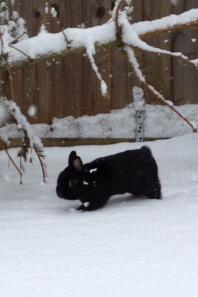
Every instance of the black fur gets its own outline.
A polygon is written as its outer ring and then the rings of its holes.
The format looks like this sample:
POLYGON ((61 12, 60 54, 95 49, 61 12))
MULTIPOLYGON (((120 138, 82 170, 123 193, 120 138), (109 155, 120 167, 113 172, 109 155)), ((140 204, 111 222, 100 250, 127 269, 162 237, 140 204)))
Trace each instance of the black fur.
POLYGON ((155 160, 149 148, 144 145, 141 149, 131 150, 97 159, 90 163, 83 165, 82 161, 75 151, 72 151, 69 156, 68 165, 60 174, 57 181, 57 185, 56 189, 57 195, 61 198, 69 200, 80 200, 82 203, 80 210, 95 210, 104 206, 111 196, 117 194, 130 193, 136 196, 146 196, 152 199, 161 199, 161 187, 158 175, 158 168, 155 160))

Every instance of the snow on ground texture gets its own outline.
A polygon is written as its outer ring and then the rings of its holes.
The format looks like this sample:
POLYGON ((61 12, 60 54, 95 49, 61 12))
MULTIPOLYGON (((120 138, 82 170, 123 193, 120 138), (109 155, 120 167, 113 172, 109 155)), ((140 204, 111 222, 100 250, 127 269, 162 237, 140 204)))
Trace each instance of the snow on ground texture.
MULTIPOLYGON (((106 207, 98 211, 89 213, 81 213, 74 210, 75 202, 62 201, 56 197, 55 190, 56 179, 59 172, 67 162, 68 153, 74 148, 54 148, 46 149, 48 162, 49 180, 48 185, 42 186, 41 181, 40 171, 37 163, 27 170, 24 185, 20 187, 15 170, 7 168, 7 160, 4 152, 0 152, 0 186, 1 190, 0 203, 0 284, 1 296, 12 297, 61 297, 65 296, 74 297, 132 297, 187 297, 197 296, 198 288, 197 278, 198 270, 198 235, 197 231, 198 223, 198 160, 197 156, 198 140, 197 134, 191 134, 169 140, 150 142, 149 144, 158 163, 164 198, 160 200, 136 199, 125 196, 112 198, 106 207)), ((125 143, 107 146, 85 146, 75 148, 85 162, 90 161, 94 158, 141 146, 141 144, 125 143)), ((16 155, 16 150, 11 150, 12 155, 16 155)))

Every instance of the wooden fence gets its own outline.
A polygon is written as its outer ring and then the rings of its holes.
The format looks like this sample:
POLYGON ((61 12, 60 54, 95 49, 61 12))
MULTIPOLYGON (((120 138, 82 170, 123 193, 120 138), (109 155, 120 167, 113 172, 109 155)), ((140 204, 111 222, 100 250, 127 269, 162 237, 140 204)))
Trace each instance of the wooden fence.
MULTIPOLYGON (((101 96, 99 83, 95 76, 86 56, 77 54, 57 59, 53 62, 30 65, 13 71, 12 75, 15 98, 25 115, 30 105, 35 105, 38 113, 34 119, 30 118, 30 122, 35 123, 42 122, 51 123, 53 117, 60 118, 71 115, 77 117, 83 115, 91 115, 110 112, 110 110, 124 107, 132 101, 132 86, 136 84, 130 66, 121 50, 115 48, 103 48, 98 51, 96 60, 102 74, 108 85, 110 95, 108 99, 101 96)), ((162 57, 151 54, 140 54, 139 57, 147 79, 152 84, 169 99, 178 105, 188 103, 198 103, 198 94, 197 90, 198 74, 192 66, 183 65, 178 61, 169 57, 162 57)), ((108 14, 114 1, 110 0, 55 0, 52 2, 57 5, 59 13, 58 19, 52 19, 47 27, 50 32, 57 32, 67 27, 76 27, 83 24, 87 27, 101 24, 110 18, 108 14)), ((164 0, 134 0, 135 8, 132 21, 151 20, 174 13, 180 13, 188 9, 198 7, 198 0, 180 0, 176 1, 164 0)), ((192 58, 198 58, 198 29, 187 29, 173 34, 162 34, 149 39, 149 43, 165 49, 180 50, 192 58)), ((44 14, 44 0, 19 0, 15 2, 15 7, 27 22, 28 32, 30 36, 36 35, 40 28, 44 14)), ((4 94, 10 97, 8 73, 0 73, 0 79, 4 81, 2 89, 4 94)), ((146 102, 156 102, 146 94, 146 102)))

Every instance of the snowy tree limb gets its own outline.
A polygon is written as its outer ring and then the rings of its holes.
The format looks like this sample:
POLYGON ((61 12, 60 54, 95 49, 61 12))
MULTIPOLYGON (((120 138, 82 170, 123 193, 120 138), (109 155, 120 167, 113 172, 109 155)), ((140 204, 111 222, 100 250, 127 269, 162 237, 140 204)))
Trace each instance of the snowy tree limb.
POLYGON ((7 44, 8 54, 8 58, 7 62, 11 66, 22 65, 28 63, 31 59, 35 62, 40 61, 43 59, 47 59, 52 58, 57 56, 61 56, 85 50, 95 49, 95 45, 102 45, 110 43, 116 40, 115 31, 115 25, 112 21, 103 25, 85 29, 79 28, 68 28, 62 32, 56 33, 49 33, 44 31, 40 33, 36 36, 32 38, 26 39, 15 44, 14 47, 7 44))
POLYGON ((182 30, 186 28, 194 27, 198 27, 198 9, 192 9, 190 10, 182 13, 178 15, 171 15, 158 19, 151 21, 146 21, 135 23, 131 25, 133 31, 134 30, 140 37, 141 38, 145 38, 158 34, 170 32, 177 30, 182 30))
MULTIPOLYGON (((145 26, 140 25, 138 29, 134 30, 129 23, 125 12, 123 11, 119 13, 120 7, 118 4, 118 11, 116 14, 116 26, 122 28, 122 38, 123 48, 127 54, 135 74, 138 80, 143 87, 149 91, 151 95, 162 102, 166 105, 180 117, 186 124, 190 126, 193 132, 198 132, 198 129, 186 118, 176 109, 171 101, 165 99, 163 95, 158 92, 154 87, 148 84, 142 72, 138 61, 135 55, 134 48, 137 48, 146 51, 152 52, 158 54, 168 55, 174 57, 176 57, 188 63, 193 64, 197 68, 198 63, 197 60, 191 60, 186 56, 181 53, 175 53, 150 46, 146 42, 142 41, 138 35, 145 32, 145 26)), ((168 28, 173 28, 180 24, 186 24, 187 19, 189 21, 190 16, 191 22, 197 19, 197 10, 192 10, 178 16, 172 15, 149 23, 150 27, 148 26, 149 30, 151 31, 156 29, 155 25, 161 29, 168 28)), ((121 0, 122 4, 125 0, 121 0)))
MULTIPOLYGON (((43 182, 46 182, 47 175, 46 170, 46 166, 44 162, 45 156, 43 150, 44 150, 43 145, 41 141, 34 133, 31 126, 24 115, 21 113, 20 109, 16 104, 16 103, 12 101, 5 98, 1 98, 1 102, 3 102, 8 111, 13 117, 17 124, 19 129, 23 131, 24 137, 22 140, 21 150, 19 152, 19 157, 24 159, 25 161, 27 158, 27 154, 29 150, 34 150, 39 160, 41 166, 43 177, 43 182)), ((1 142, 3 142, 4 146, 4 148, 9 158, 17 170, 20 174, 20 175, 22 179, 22 169, 18 169, 17 165, 16 164, 11 157, 8 152, 8 142, 4 139, 1 138, 1 142)), ((21 182, 22 184, 22 180, 21 178, 21 182)))
POLYGON ((131 28, 133 28, 127 19, 125 15, 121 15, 122 21, 121 20, 122 31, 122 39, 123 43, 138 49, 144 51, 159 55, 164 55, 173 57, 179 59, 185 63, 189 63, 197 68, 197 61, 195 60, 190 60, 187 56, 180 52, 173 52, 155 47, 150 45, 146 42, 142 40, 138 34, 131 28))
POLYGON ((8 145, 7 141, 6 141, 2 138, 0 136, 0 142, 2 143, 4 150, 6 153, 8 157, 8 158, 15 168, 18 173, 20 177, 20 184, 22 184, 22 177, 23 173, 19 168, 11 156, 8 150, 8 145))
MULTIPOLYGON (((45 31, 40 32, 37 36, 20 41, 15 43, 14 47, 9 44, 5 44, 5 39, 3 47, 7 49, 8 59, 9 66, 21 66, 30 62, 30 60, 36 63, 58 56, 62 56, 74 53, 78 53, 90 47, 106 46, 110 45, 114 42, 116 42, 116 20, 111 19, 110 21, 103 25, 85 29, 81 28, 70 28, 58 33, 49 33, 45 31)), ((142 39, 146 38, 149 35, 154 35, 158 33, 169 32, 180 29, 182 29, 198 25, 198 9, 192 9, 179 15, 172 15, 153 21, 146 21, 130 24, 130 32, 134 33, 142 39)), ((122 26, 124 18, 119 18, 119 26, 122 26)), ((5 65, 1 65, 0 67, 5 69, 5 65)), ((119 1, 118 9, 121 5, 119 1)), ((0 44, 0 52, 2 47, 0 44)), ((117 18, 119 15, 117 12, 117 18)), ((4 54, 5 56, 5 49, 4 54)))

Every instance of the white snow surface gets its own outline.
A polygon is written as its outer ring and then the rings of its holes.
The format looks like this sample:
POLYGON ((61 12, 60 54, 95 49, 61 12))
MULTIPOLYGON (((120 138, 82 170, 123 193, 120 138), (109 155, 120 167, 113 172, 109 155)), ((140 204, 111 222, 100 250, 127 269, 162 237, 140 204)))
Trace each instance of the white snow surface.
MULTIPOLYGON (((94 158, 126 150, 140 147, 141 144, 124 143, 106 146, 84 146, 72 148, 50 148, 46 150, 49 178, 48 184, 42 186, 39 166, 36 162, 33 167, 27 169, 24 185, 19 186, 17 175, 13 168, 7 169, 7 159, 4 152, 0 152, 0 186, 1 190, 0 201, 0 286, 1 296, 12 297, 66 297, 132 297, 192 297, 197 296, 198 288, 197 276, 198 272, 198 169, 198 160, 197 156, 198 140, 198 134, 191 134, 168 140, 163 140, 147 143, 152 150, 158 164, 163 194, 163 200, 136 199, 125 195, 111 198, 107 206, 100 210, 89 213, 78 212, 74 210, 78 203, 63 201, 56 197, 55 190, 57 175, 67 164, 67 158, 70 151, 75 149, 86 163, 94 158)), ((12 155, 16 155, 16 150, 11 150, 12 155)))
MULTIPOLYGON (((37 137, 44 138, 117 138, 126 139, 135 138, 136 123, 135 120, 135 114, 137 107, 137 102, 130 104, 123 109, 115 110, 108 114, 99 114, 95 116, 86 116, 75 118, 71 116, 61 119, 54 119, 52 125, 40 124, 32 125, 32 130, 37 137)), ((174 113, 169 107, 160 105, 155 105, 144 104, 144 108, 146 112, 145 127, 145 138, 166 138, 184 135, 191 132, 191 128, 174 113)), ((182 114, 192 122, 195 127, 198 127, 198 104, 186 104, 181 106, 176 107, 182 114)), ((8 125, 0 128, 0 137, 16 138, 23 136, 22 132, 18 130, 16 125, 8 125)), ((0 107, 0 116, 1 114, 1 105, 0 107)))

